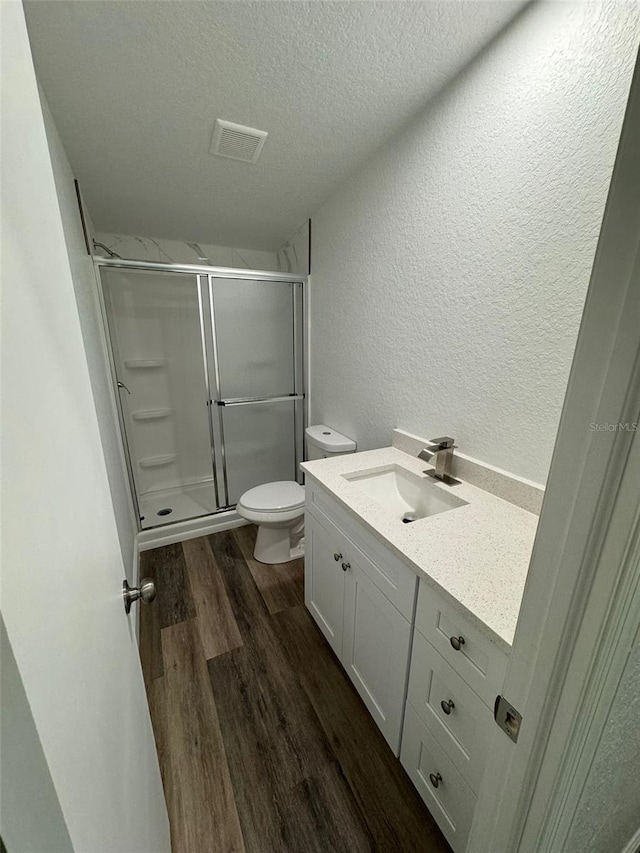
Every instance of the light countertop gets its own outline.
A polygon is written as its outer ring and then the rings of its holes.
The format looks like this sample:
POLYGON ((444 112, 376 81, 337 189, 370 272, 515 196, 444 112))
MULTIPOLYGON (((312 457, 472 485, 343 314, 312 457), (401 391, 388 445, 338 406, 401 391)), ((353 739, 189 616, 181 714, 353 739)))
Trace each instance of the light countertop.
POLYGON ((538 521, 537 516, 466 482, 451 487, 429 478, 430 484, 465 501, 466 505, 405 524, 344 476, 396 465, 423 477, 426 463, 396 448, 390 447, 325 459, 309 461, 300 465, 306 474, 331 493, 338 503, 363 523, 365 527, 402 560, 422 579, 455 600, 478 627, 507 652, 512 644, 538 521))

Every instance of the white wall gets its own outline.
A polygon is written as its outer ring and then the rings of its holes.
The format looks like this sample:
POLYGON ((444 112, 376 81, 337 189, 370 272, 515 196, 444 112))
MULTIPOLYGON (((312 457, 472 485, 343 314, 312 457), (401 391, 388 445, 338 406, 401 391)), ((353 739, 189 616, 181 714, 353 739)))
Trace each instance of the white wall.
POLYGON ((640 12, 636 4, 606 3, 539 3, 531 5, 453 82, 312 216, 311 363, 311 420, 325 422, 356 439, 361 449, 389 444, 391 428, 398 426, 421 435, 453 434, 462 452, 532 480, 545 482, 640 36, 640 12))
POLYGON ((117 421, 117 414, 112 394, 111 379, 104 345, 103 330, 92 259, 87 254, 74 186, 74 176, 43 92, 39 92, 66 245, 71 271, 99 428, 122 555, 129 582, 133 582, 134 539, 137 531, 117 421))

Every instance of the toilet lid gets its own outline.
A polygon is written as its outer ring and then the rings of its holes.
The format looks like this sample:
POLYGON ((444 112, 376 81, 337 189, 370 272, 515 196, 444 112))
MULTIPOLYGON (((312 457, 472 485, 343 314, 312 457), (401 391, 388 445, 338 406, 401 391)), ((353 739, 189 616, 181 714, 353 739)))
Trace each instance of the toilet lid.
POLYGON ((247 509, 255 511, 271 512, 286 511, 303 507, 305 500, 305 491, 303 486, 293 481, 277 481, 254 487, 243 494, 240 499, 240 503, 247 509))

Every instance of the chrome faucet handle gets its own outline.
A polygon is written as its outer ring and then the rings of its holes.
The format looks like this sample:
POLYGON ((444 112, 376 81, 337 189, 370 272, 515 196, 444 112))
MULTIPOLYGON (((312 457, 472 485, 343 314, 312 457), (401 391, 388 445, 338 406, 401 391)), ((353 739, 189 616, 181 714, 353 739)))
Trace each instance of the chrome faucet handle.
POLYGON ((452 450, 456 447, 453 438, 444 436, 440 438, 432 439, 430 445, 426 447, 418 454, 418 458, 428 461, 432 459, 433 455, 443 450, 452 450))
POLYGON ((430 440, 432 445, 438 450, 453 448, 456 447, 454 443, 455 439, 451 437, 445 436, 444 437, 436 438, 430 440))

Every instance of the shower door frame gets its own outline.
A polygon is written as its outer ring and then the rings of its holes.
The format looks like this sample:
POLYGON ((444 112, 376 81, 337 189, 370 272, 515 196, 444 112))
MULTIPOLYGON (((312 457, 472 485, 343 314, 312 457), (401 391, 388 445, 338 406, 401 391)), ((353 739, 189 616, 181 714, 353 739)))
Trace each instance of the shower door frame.
POLYGON ((234 512, 235 505, 229 505, 222 414, 222 407, 293 401, 295 423, 294 456, 295 479, 299 482, 301 478, 299 464, 304 458, 304 430, 308 423, 308 370, 309 366, 308 347, 308 276, 281 272, 241 269, 190 264, 174 264, 99 257, 93 257, 105 342, 123 452, 138 533, 167 528, 188 521, 217 517, 224 513, 234 512), (119 391, 115 357, 108 319, 104 286, 100 271, 102 267, 196 275, 201 342, 207 398, 205 402, 209 427, 216 511, 189 519, 182 519, 146 528, 142 528, 138 495, 128 439, 121 395, 119 391), (215 279, 234 279, 285 283, 293 285, 293 350, 294 394, 273 397, 221 399, 213 291, 215 279), (222 484, 218 479, 218 463, 222 469, 222 484), (220 497, 221 485, 224 490, 224 505, 220 497), (205 289, 208 312, 205 308, 203 296, 205 289), (206 345, 209 340, 213 343, 211 353, 206 345))

